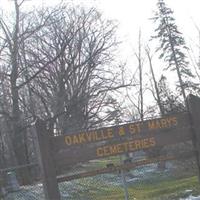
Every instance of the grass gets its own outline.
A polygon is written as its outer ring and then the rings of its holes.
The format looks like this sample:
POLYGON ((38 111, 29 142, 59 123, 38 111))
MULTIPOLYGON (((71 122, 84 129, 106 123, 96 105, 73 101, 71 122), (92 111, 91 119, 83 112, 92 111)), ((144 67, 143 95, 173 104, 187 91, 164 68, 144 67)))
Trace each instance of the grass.
POLYGON ((102 168, 106 167, 107 164, 111 163, 115 165, 119 165, 120 164, 120 160, 119 157, 115 156, 116 157, 109 157, 108 159, 104 159, 94 160, 94 161, 89 163, 89 167, 92 168, 102 168))
MULTIPOLYGON (((153 172, 149 174, 148 172, 144 175, 138 175, 140 181, 133 182, 128 184, 128 191, 130 200, 178 200, 181 198, 188 197, 190 194, 194 196, 200 195, 200 185, 198 182, 198 178, 193 175, 197 173, 194 168, 189 170, 179 166, 171 171, 162 173, 158 171, 153 172)), ((124 191, 123 186, 119 185, 120 181, 119 174, 115 173, 116 174, 99 175, 94 177, 79 179, 74 182, 73 187, 74 188, 71 192, 71 199, 74 200, 124 200, 124 191), (118 185, 114 183, 117 181, 118 185)), ((108 163, 112 163, 115 165, 121 164, 120 163, 119 157, 111 157, 107 159, 96 160, 91 162, 84 166, 88 170, 92 170, 105 167, 108 163)))
MULTIPOLYGON (((136 199, 137 200, 177 200, 188 196, 191 194, 195 196, 200 195, 200 185, 197 177, 193 175, 194 171, 189 172, 187 171, 182 171, 182 169, 178 169, 171 173, 163 176, 158 174, 153 176, 146 179, 142 179, 140 182, 129 184, 128 189, 130 200, 136 199), (190 190, 192 192, 186 192, 190 190)), ((98 190, 91 190, 90 194, 92 195, 92 200, 124 200, 124 191, 122 187, 118 186, 110 186, 102 184, 101 186, 98 186, 98 190)), ((107 164, 109 160, 103 159, 93 163, 94 166, 103 167, 107 164)), ((110 158, 109 162, 116 164, 119 164, 119 158, 110 158)))
MULTIPOLYGON (((198 180, 196 176, 193 177, 176 179, 172 178, 169 180, 164 180, 156 182, 151 183, 141 182, 133 185, 129 187, 128 192, 129 190, 129 195, 131 200, 135 199, 140 200, 176 200, 185 197, 189 195, 186 191, 186 190, 190 190, 193 192, 189 193, 194 195, 200 195, 200 186, 198 182, 198 180)), ((106 188, 101 188, 101 191, 95 192, 94 191, 93 198, 91 199, 100 200, 123 200, 124 198, 124 193, 123 188, 115 187, 108 187, 106 188)))
MULTIPOLYGON (((175 174, 171 174, 163 175, 153 174, 152 177, 145 177, 139 181, 132 183, 128 185, 128 189, 130 200, 179 200, 180 198, 187 197, 191 194, 194 196, 200 195, 200 187, 197 176, 186 177, 184 178, 179 175, 175 174), (185 191, 188 190, 188 192, 185 191)), ((99 175, 99 176, 87 178, 76 180, 66 183, 64 182, 59 185, 63 197, 62 200, 124 200, 124 191, 122 186, 118 185, 113 182, 109 183, 107 182, 110 177, 104 176, 99 175)), ((9 199, 32 199, 34 200, 39 199, 43 199, 42 191, 40 186, 34 187, 28 187, 19 191, 19 192, 9 194, 9 199)), ((116 178, 118 176, 118 179, 111 179, 113 180, 119 181, 119 176, 115 175, 112 177, 116 178)))
POLYGON ((165 181, 164 180, 150 185, 148 184, 141 184, 134 187, 130 192, 132 191, 135 195, 136 199, 177 199, 184 196, 186 190, 192 190, 194 194, 197 194, 200 188, 197 178, 198 177, 193 177, 189 178, 184 178, 176 180, 174 179, 169 180, 165 181))

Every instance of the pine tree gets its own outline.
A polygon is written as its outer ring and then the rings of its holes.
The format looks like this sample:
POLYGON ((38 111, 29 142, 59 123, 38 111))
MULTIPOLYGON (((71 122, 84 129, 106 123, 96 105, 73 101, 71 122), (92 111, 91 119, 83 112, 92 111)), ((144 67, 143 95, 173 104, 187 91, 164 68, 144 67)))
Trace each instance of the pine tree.
POLYGON ((170 89, 168 85, 167 79, 166 77, 162 75, 158 83, 158 87, 160 99, 160 102, 162 106, 163 112, 163 114, 173 114, 178 112, 182 112, 184 109, 184 107, 180 100, 179 96, 173 93, 170 89))
POLYGON ((178 79, 178 86, 180 87, 186 106, 186 98, 185 89, 189 87, 190 87, 190 83, 189 78, 194 77, 191 71, 188 66, 187 56, 186 55, 184 51, 187 49, 184 38, 183 37, 181 31, 180 33, 175 22, 175 18, 173 16, 173 11, 169 8, 165 4, 164 0, 158 0, 157 6, 158 10, 155 14, 155 17, 151 18, 153 19, 155 23, 159 23, 155 31, 158 35, 152 37, 158 39, 159 39, 160 45, 158 49, 162 52, 159 57, 168 63, 168 65, 167 69, 178 72, 177 73, 178 79))

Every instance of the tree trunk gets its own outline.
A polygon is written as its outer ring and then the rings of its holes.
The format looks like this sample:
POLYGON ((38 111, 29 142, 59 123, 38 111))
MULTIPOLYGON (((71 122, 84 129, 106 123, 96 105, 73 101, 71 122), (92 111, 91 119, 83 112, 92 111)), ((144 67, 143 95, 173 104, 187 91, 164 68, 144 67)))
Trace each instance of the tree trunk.
MULTIPOLYGON (((165 115, 164 114, 164 111, 160 97, 159 91, 157 83, 155 76, 154 69, 153 71, 152 59, 151 57, 148 49, 146 49, 147 56, 149 61, 150 69, 154 85, 154 86, 156 93, 156 101, 158 105, 160 112, 161 116, 165 115)), ((162 161, 158 163, 158 169, 160 170, 164 170, 166 167, 166 162, 164 161, 162 161)), ((155 151, 157 151, 157 156, 159 156, 162 150, 162 148, 156 148, 155 151)))
MULTIPOLYGON (((15 0, 16 23, 14 28, 13 39, 12 37, 13 43, 12 49, 10 49, 11 53, 11 66, 12 68, 10 81, 11 87, 12 110, 12 122, 13 134, 12 141, 18 166, 19 165, 27 164, 27 163, 28 157, 27 159, 25 144, 24 137, 26 137, 26 132, 23 128, 22 122, 22 118, 19 106, 19 93, 17 85, 18 71, 19 65, 18 58, 18 54, 19 48, 18 50, 19 43, 18 45, 19 25, 19 6, 17 0, 15 0)), ((19 170, 19 175, 21 184, 24 184, 29 183, 29 179, 30 175, 28 171, 28 169, 24 168, 23 170, 19 170)))

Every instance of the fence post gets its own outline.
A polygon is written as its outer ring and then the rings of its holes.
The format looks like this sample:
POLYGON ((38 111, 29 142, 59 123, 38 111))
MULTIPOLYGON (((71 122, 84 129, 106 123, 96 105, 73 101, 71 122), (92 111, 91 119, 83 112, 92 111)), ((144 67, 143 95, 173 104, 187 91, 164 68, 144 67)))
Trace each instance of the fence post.
POLYGON ((36 130, 37 141, 39 161, 42 174, 43 183, 43 187, 45 195, 46 200, 60 200, 60 194, 56 177, 56 173, 55 166, 52 159, 51 153, 50 140, 49 135, 46 128, 46 124, 43 120, 39 119, 36 122, 35 126, 36 130))
POLYGON ((193 136, 193 142, 195 153, 197 165, 198 173, 199 184, 200 182, 200 98, 191 94, 188 97, 188 102, 190 115, 191 123, 191 129, 193 136))
MULTIPOLYGON (((128 189, 126 181, 125 172, 124 174, 124 169, 119 170, 121 171, 121 176, 124 189, 125 200, 129 200, 129 196, 128 189)), ((122 158, 120 155, 120 164, 123 164, 122 158)))

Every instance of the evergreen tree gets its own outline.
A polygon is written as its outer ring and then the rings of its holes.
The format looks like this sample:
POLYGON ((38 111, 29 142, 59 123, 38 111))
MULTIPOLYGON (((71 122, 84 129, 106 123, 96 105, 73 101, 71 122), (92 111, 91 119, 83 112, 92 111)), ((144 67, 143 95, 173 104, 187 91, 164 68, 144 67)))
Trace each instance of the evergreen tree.
POLYGON ((158 83, 158 87, 160 99, 163 111, 163 114, 172 114, 183 111, 184 110, 184 106, 181 102, 179 96, 174 94, 170 89, 167 82, 167 78, 166 77, 162 75, 158 83))
POLYGON ((191 71, 188 66, 189 63, 188 63, 186 55, 184 52, 187 48, 185 44, 185 41, 183 37, 181 32, 179 32, 173 16, 173 11, 169 8, 165 4, 164 0, 158 0, 157 6, 158 10, 155 14, 155 18, 152 18, 156 24, 158 24, 157 28, 155 30, 156 34, 157 35, 152 37, 158 39, 159 39, 160 45, 158 49, 163 53, 160 54, 160 58, 163 58, 168 64, 167 70, 168 69, 172 70, 170 71, 175 71, 177 72, 178 80, 178 86, 179 86, 185 102, 186 104, 186 98, 185 89, 191 86, 189 79, 189 78, 194 77, 191 71))

